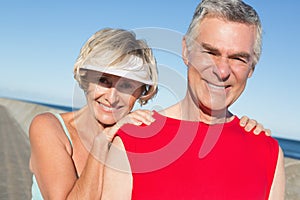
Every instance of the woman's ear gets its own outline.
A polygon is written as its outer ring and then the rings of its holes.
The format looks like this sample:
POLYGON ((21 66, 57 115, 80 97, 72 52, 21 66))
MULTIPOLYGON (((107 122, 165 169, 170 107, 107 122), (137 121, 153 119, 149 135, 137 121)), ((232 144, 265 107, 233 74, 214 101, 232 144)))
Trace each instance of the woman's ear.
POLYGON ((186 43, 186 41, 185 37, 183 37, 182 42, 182 58, 186 66, 187 64, 188 66, 188 61, 189 63, 188 58, 188 51, 186 43))

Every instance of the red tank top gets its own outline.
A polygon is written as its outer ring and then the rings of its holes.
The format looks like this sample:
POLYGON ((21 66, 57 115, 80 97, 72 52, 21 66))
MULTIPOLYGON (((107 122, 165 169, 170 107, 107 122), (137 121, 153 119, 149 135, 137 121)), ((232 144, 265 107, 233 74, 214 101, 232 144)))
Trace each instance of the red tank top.
POLYGON ((124 144, 132 170, 133 182, 132 200, 164 200, 171 199, 182 200, 205 199, 209 200, 220 199, 241 200, 252 199, 250 200, 268 199, 269 194, 272 183, 277 161, 278 151, 278 144, 276 140, 263 134, 257 135, 245 132, 239 125, 239 120, 236 116, 233 121, 220 125, 209 125, 202 123, 178 120, 165 117, 155 112, 156 121, 149 126, 141 126, 125 125, 118 133, 124 144))

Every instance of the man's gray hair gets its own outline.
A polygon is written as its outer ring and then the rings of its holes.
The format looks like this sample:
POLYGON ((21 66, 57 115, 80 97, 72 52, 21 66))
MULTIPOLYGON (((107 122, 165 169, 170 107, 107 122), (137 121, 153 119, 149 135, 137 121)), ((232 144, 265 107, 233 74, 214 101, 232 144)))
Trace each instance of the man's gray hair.
POLYGON ((190 48, 195 40, 198 34, 200 22, 206 17, 218 17, 229 21, 242 23, 246 24, 253 25, 257 28, 257 32, 255 44, 254 49, 254 54, 255 54, 253 66, 254 67, 258 61, 260 57, 262 48, 262 27, 260 19, 256 11, 250 6, 240 0, 203 0, 197 7, 194 13, 193 18, 186 34, 186 39, 187 47, 190 48))

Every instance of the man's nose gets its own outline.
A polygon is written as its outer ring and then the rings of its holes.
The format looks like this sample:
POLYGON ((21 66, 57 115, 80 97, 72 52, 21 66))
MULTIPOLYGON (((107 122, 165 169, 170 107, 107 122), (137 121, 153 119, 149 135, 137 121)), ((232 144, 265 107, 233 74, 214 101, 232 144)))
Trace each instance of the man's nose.
POLYGON ((218 77, 220 80, 221 81, 225 81, 230 77, 231 71, 231 67, 229 61, 229 59, 224 57, 219 57, 219 58, 216 62, 216 67, 214 68, 214 72, 218 77))

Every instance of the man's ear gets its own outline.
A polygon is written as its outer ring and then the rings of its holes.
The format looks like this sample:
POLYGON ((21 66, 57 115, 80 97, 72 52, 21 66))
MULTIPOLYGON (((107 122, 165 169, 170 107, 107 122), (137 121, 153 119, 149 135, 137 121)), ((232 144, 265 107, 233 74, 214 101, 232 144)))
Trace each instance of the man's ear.
POLYGON ((186 41, 185 37, 183 37, 182 42, 182 58, 186 66, 187 64, 188 66, 189 61, 188 60, 188 51, 186 43, 186 41))
POLYGON ((255 68, 255 66, 252 66, 248 75, 248 78, 251 78, 254 72, 255 68))

